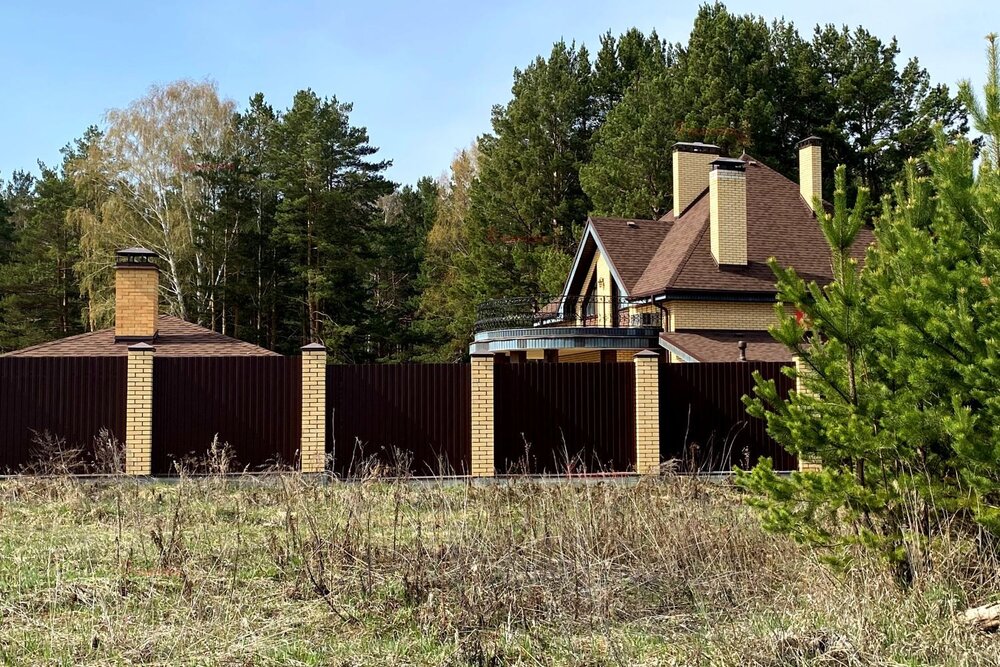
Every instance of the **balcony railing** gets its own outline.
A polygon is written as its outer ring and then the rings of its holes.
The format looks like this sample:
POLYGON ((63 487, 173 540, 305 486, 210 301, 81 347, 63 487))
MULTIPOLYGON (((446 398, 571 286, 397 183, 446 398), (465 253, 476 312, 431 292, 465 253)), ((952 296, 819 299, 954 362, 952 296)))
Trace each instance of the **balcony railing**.
POLYGON ((553 296, 512 297, 482 302, 477 308, 475 332, 520 328, 547 327, 597 327, 660 328, 659 313, 631 313, 626 299, 621 297, 569 295, 553 296))

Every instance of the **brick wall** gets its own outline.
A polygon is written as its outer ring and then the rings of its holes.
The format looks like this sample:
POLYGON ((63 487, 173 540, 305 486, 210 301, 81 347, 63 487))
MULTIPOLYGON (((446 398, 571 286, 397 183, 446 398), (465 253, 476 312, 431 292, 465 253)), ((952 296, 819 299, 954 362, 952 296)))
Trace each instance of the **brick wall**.
POLYGON ((302 472, 311 473, 319 473, 325 470, 326 448, 326 379, 327 355, 325 347, 316 343, 302 348, 302 416, 300 459, 302 472))
MULTIPOLYGON (((803 379, 808 373, 809 369, 803 362, 799 356, 794 356, 794 360, 796 375, 795 391, 802 394, 815 396, 815 394, 804 386, 803 379)), ((806 472, 816 472, 822 469, 821 461, 815 460, 810 460, 799 458, 799 470, 806 472)))
POLYGON ((158 304, 158 269, 152 265, 128 265, 116 267, 115 296, 115 333, 117 337, 130 338, 152 338, 157 330, 158 304))
POLYGON ((799 152, 800 194, 810 207, 814 209, 814 198, 822 196, 821 146, 817 143, 811 143, 800 147, 799 152))
POLYGON ((660 460, 659 399, 659 355, 651 351, 642 351, 634 357, 635 368, 636 430, 636 472, 640 474, 650 474, 658 471, 660 460))
POLYGON ((637 353, 637 350, 629 349, 618 349, 617 352, 617 362, 631 362, 637 353))
POLYGON ((559 359, 559 363, 595 363, 600 362, 601 357, 600 350, 589 350, 581 352, 566 352, 560 351, 559 359))
POLYGON ((473 477, 491 477, 495 475, 494 443, 495 431, 494 374, 494 360, 492 354, 474 354, 471 358, 472 425, 471 452, 471 469, 473 477))
POLYGON ((721 302, 711 301, 671 301, 666 304, 669 315, 668 327, 670 331, 690 329, 701 329, 747 331, 766 330, 775 320, 774 303, 721 302))
POLYGON ((127 367, 126 428, 126 475, 149 475, 151 471, 153 398, 153 365, 155 348, 147 344, 140 343, 129 348, 127 367))
POLYGON ((710 163, 718 157, 717 153, 705 152, 691 152, 674 150, 672 158, 673 165, 673 211, 676 218, 708 187, 710 163))
POLYGON ((712 253, 719 265, 747 265, 746 177, 745 172, 720 169, 713 169, 709 175, 710 201, 710 236, 712 253))

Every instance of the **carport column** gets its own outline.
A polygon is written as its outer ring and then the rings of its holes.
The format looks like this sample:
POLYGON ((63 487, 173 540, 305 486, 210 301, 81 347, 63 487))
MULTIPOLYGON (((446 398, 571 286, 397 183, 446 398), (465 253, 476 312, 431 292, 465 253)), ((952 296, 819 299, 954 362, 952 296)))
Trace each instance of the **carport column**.
POLYGON ((645 350, 634 355, 636 409, 635 413, 636 465, 636 472, 642 475, 658 473, 659 468, 660 435, 659 412, 660 403, 659 392, 659 376, 660 356, 656 351, 645 350))
POLYGON ((327 350, 322 344, 314 343, 302 347, 302 375, 301 384, 302 390, 300 463, 302 473, 322 473, 325 469, 326 427, 326 380, 327 350))
POLYGON ((127 475, 151 475, 151 469, 153 386, 153 368, 155 347, 146 343, 139 343, 128 347, 127 374, 126 422, 125 453, 125 471, 127 475))
POLYGON ((471 357, 471 471, 472 477, 493 477, 495 473, 494 448, 494 358, 492 353, 473 353, 471 357))
MULTIPOLYGON (((804 384, 804 378, 810 372, 809 369, 799 356, 794 356, 793 359, 795 365, 796 377, 796 382, 795 389, 796 393, 808 395, 815 395, 811 391, 806 388, 804 384)), ((798 463, 800 471, 806 471, 815 472, 821 470, 821 463, 817 460, 810 460, 800 458, 798 463)))

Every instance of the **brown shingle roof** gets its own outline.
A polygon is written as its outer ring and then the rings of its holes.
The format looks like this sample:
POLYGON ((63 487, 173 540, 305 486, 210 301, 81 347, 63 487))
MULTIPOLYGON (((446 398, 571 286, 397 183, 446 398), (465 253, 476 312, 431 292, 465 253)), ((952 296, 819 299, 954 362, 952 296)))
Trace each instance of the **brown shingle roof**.
POLYGON ((652 259, 670 227, 670 223, 656 220, 649 220, 591 217, 590 222, 601 243, 607 251, 608 257, 624 283, 624 287, 630 294, 652 259))
MULTIPOLYGON (((774 292, 774 275, 765 262, 773 255, 783 266, 793 266, 803 279, 826 283, 832 280, 829 254, 817 220, 799 193, 798 185, 751 157, 744 155, 742 159, 748 163, 746 172, 747 192, 748 262, 747 267, 721 267, 715 262, 710 246, 708 197, 704 193, 674 222, 671 213, 661 219, 670 226, 653 257, 630 293, 633 297, 654 295, 670 290, 697 290, 774 292)), ((860 259, 873 239, 871 230, 862 229, 853 254, 860 259)))
POLYGON ((742 340, 747 343, 746 356, 749 361, 772 361, 791 362, 792 353, 782 344, 776 341, 765 331, 734 332, 730 331, 707 331, 684 331, 661 333, 661 340, 678 349, 700 362, 723 362, 736 361, 739 356, 738 342, 742 340))
MULTIPOLYGON (((172 316, 160 315, 158 319, 159 332, 152 343, 156 348, 156 356, 182 356, 205 357, 234 356, 281 356, 270 350, 232 338, 172 316)), ((128 346, 136 341, 116 343, 114 329, 110 328, 56 340, 11 352, 4 356, 40 357, 65 356, 126 356, 128 346)))

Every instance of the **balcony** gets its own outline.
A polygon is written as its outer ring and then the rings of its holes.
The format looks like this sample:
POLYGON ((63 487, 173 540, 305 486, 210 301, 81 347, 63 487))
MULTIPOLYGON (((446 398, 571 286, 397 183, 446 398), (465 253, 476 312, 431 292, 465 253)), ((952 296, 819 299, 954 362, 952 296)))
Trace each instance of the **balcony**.
POLYGON ((550 358, 544 351, 558 350, 569 356, 600 350, 639 350, 657 347, 661 330, 660 311, 644 312, 621 297, 585 295, 515 297, 488 301, 478 305, 475 327, 475 337, 469 352, 525 352, 550 358))

